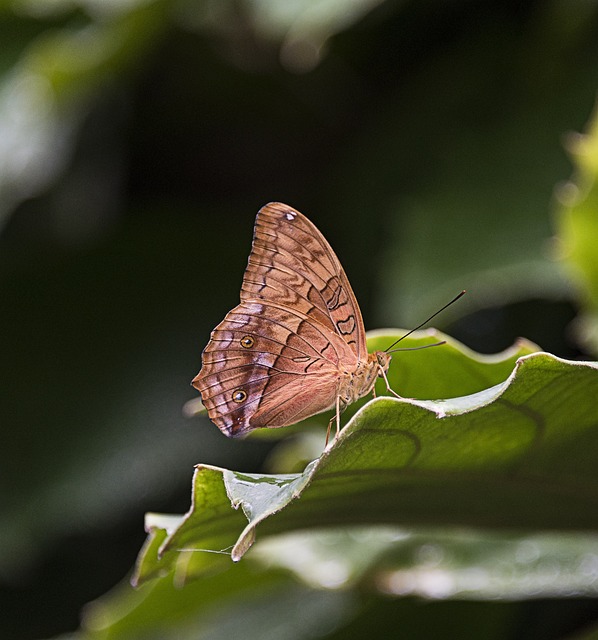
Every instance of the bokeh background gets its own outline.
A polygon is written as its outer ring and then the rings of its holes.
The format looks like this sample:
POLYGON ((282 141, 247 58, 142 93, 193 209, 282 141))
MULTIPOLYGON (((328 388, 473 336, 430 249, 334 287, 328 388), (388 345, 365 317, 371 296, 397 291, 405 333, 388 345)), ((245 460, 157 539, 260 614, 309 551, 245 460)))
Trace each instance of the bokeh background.
MULTIPOLYGON (((203 462, 246 471, 260 471, 272 445, 259 440, 227 441, 207 419, 185 417, 182 407, 197 395, 190 385, 211 330, 237 302, 256 211, 267 202, 280 199, 307 214, 331 242, 350 277, 368 328, 414 326, 464 288, 469 294, 433 323, 478 351, 496 353, 523 335, 563 358, 590 357, 572 330, 580 298, 555 256, 556 191, 574 172, 567 149, 573 134, 584 130, 592 115, 598 83, 598 6, 594 1, 362 0, 13 0, 0 3, 0 456, 0 636, 8 640, 50 637, 77 628, 81 607, 128 575, 144 538, 144 511, 184 512, 188 506, 193 464, 203 462)), ((559 638, 598 617, 598 604, 588 600, 500 604, 375 602, 370 605, 387 627, 426 619, 421 631, 455 638, 496 617, 496 638, 559 638)))

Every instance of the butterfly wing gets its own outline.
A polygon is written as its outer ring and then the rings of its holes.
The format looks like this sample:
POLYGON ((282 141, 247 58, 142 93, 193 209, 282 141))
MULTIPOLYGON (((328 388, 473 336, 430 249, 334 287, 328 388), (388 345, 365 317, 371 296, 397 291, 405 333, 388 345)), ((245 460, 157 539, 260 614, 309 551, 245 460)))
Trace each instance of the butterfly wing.
POLYGON ((210 342, 204 351, 202 369, 193 381, 212 420, 228 436, 239 436, 255 428, 286 426, 334 406, 339 390, 339 377, 342 370, 356 368, 359 361, 368 357, 361 313, 345 273, 330 246, 314 225, 295 209, 280 203, 271 203, 261 209, 256 218, 253 243, 241 291, 241 304, 231 311, 212 333, 210 342))

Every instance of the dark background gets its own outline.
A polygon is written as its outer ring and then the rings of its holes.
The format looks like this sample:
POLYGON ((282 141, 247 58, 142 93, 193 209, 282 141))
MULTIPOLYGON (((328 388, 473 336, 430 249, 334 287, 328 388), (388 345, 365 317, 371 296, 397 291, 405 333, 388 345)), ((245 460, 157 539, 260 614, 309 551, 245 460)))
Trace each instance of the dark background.
MULTIPOLYGON (((565 147, 568 133, 583 130, 592 113, 598 79, 598 15, 595 2, 386 1, 352 15, 350 2, 331 3, 330 19, 303 22, 303 11, 280 18, 281 3, 138 2, 111 11, 93 3, 21 3, 0 9, 2 91, 0 100, 0 302, 1 404, 0 635, 6 639, 47 637, 77 628, 80 608, 128 574, 144 538, 143 512, 187 510, 193 464, 203 462, 246 471, 259 471, 270 446, 260 441, 228 442, 207 419, 183 417, 182 405, 198 395, 190 386, 211 329, 236 302, 258 208, 278 199, 306 213, 331 242, 349 275, 368 327, 412 327, 465 287, 469 294, 433 323, 481 353, 497 352, 522 335, 561 357, 588 357, 570 333, 578 299, 559 265, 551 259, 555 187, 573 172, 565 147)), ((559 638, 598 617, 594 601, 410 604, 375 600, 368 611, 392 629, 406 617, 445 630, 459 618, 455 633, 475 632, 477 621, 497 617, 497 638, 559 638)))

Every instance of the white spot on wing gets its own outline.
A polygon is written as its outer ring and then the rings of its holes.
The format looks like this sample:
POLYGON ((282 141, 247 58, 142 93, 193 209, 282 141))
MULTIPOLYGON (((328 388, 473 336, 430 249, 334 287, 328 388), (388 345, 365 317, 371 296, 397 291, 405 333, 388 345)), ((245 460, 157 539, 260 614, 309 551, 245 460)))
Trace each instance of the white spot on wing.
POLYGON ((295 213, 288 211, 290 212, 285 213, 287 220, 291 221, 295 219, 296 215, 295 213))

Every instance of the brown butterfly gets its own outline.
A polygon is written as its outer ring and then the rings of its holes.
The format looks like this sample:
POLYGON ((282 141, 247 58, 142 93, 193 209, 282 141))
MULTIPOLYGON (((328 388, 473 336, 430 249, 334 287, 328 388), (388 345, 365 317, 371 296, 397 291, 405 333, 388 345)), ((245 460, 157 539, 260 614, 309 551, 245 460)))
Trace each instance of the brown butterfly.
POLYGON ((211 333, 211 338, 202 355, 203 367, 192 383, 199 391, 210 418, 226 436, 237 437, 261 427, 275 428, 286 426, 334 407, 338 432, 340 428, 340 414, 346 406, 372 391, 377 377, 383 377, 389 389, 386 373, 392 356, 385 352, 368 353, 364 325, 357 301, 341 264, 325 238, 306 217, 291 207, 281 203, 269 203, 258 212, 255 223, 253 243, 241 289, 241 301, 211 333))

